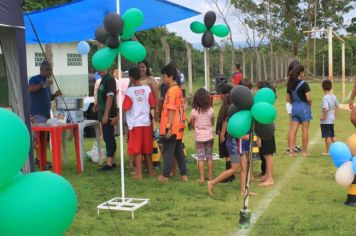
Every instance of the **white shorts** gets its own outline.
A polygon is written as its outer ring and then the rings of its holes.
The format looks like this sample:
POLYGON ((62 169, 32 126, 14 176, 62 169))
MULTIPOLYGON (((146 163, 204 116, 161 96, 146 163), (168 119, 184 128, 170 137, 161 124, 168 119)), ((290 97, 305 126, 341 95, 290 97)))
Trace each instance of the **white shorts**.
POLYGON ((286 105, 286 110, 288 113, 289 114, 293 113, 292 112, 292 104, 291 104, 287 102, 286 105))

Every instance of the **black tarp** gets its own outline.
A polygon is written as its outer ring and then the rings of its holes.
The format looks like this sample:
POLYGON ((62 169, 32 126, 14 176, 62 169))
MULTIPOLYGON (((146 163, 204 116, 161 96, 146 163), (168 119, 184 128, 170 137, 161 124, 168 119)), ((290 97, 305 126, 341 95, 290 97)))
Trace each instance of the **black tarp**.
POLYGON ((0 26, 18 27, 22 28, 24 27, 23 16, 22 4, 23 0, 1 0, 0 3, 0 26))
MULTIPOLYGON (((30 110, 27 75, 26 62, 25 33, 23 18, 22 0, 0 0, 0 43, 5 64, 5 72, 6 72, 10 103, 12 109, 18 116, 22 118, 31 132, 30 115, 30 110)), ((29 161, 24 168, 26 172, 33 169, 33 162, 32 147, 29 153, 29 161)))

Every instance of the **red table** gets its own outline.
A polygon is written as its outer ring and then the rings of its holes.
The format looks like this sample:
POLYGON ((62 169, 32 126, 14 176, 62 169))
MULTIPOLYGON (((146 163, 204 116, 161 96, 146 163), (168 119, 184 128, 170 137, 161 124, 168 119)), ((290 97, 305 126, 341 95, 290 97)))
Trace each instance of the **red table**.
POLYGON ((35 133, 38 146, 38 153, 39 165, 41 170, 45 170, 46 163, 47 159, 46 149, 47 143, 46 133, 49 132, 51 136, 53 172, 57 174, 61 175, 62 163, 61 164, 62 136, 62 131, 67 130, 73 130, 76 154, 77 170, 81 175, 82 167, 81 169, 80 152, 79 130, 77 124, 55 124, 40 123, 36 124, 32 124, 31 130, 35 133))

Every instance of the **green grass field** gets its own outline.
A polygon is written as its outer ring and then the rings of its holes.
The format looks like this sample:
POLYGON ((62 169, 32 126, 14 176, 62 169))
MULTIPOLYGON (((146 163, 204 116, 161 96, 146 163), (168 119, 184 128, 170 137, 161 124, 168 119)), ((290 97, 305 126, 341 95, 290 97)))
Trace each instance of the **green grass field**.
MULTIPOLYGON (((155 178, 144 177, 143 181, 134 181, 129 178, 127 159, 125 155, 126 197, 150 198, 151 204, 136 211, 135 220, 131 220, 131 214, 127 212, 113 212, 103 211, 98 216, 96 206, 101 203, 114 197, 121 196, 121 190, 120 168, 116 168, 113 172, 103 173, 97 172, 98 165, 89 161, 85 161, 85 170, 82 176, 77 175, 74 159, 74 150, 70 147, 70 156, 68 161, 63 164, 63 174, 72 184, 77 193, 78 201, 78 211, 74 221, 66 235, 232 235, 237 233, 238 229, 239 211, 242 205, 242 199, 239 193, 239 181, 217 185, 214 197, 208 197, 206 185, 199 185, 196 180, 199 176, 196 164, 190 157, 194 150, 193 131, 186 131, 184 141, 186 148, 189 173, 189 179, 188 183, 179 182, 179 177, 173 177, 168 184, 159 184, 155 178)), ((320 105, 322 94, 320 83, 311 83, 313 102, 313 120, 310 127, 311 157, 305 158, 300 156, 292 159, 285 154, 285 149, 287 145, 286 134, 288 127, 288 117, 285 111, 285 88, 278 89, 276 106, 278 113, 276 129, 277 153, 274 157, 274 175, 275 185, 268 187, 258 187, 256 181, 252 182, 251 189, 259 195, 250 198, 250 206, 254 218, 259 215, 257 222, 252 225, 249 235, 356 235, 356 209, 342 205, 346 198, 347 189, 336 184, 334 177, 336 169, 332 163, 331 158, 321 156, 324 146, 320 135, 319 120, 320 105)), ((338 140, 345 141, 355 130, 349 121, 349 111, 341 110, 337 115, 335 129, 338 140)), ((225 161, 215 161, 214 176, 218 175, 225 167, 225 161)), ((334 92, 341 100, 341 84, 334 84, 334 92)), ((260 161, 254 161, 254 174, 258 176, 260 161)), ((94 139, 86 139, 85 144, 87 151, 91 148, 94 139)), ((351 84, 347 84, 347 93, 351 90, 351 84)), ((301 143, 300 133, 298 135, 298 143, 301 143)), ((216 113, 219 105, 217 101, 215 108, 216 113)))

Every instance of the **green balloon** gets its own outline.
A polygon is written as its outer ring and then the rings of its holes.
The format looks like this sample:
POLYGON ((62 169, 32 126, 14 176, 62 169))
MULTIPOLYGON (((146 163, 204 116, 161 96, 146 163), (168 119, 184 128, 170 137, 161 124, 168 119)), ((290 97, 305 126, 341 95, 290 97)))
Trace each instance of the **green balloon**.
POLYGON ((138 27, 142 25, 144 19, 144 15, 142 11, 139 9, 135 8, 131 8, 127 10, 122 17, 124 24, 124 29, 127 28, 131 28, 133 29, 138 27))
POLYGON ((13 181, 23 176, 23 173, 20 171, 19 171, 12 180, 13 181))
POLYGON ((266 102, 259 102, 255 104, 254 104, 252 108, 251 109, 252 115, 256 121, 257 120, 260 123, 266 125, 272 123, 275 119, 277 114, 275 108, 270 104, 266 102))
POLYGON ((259 90, 258 90, 255 95, 254 98, 254 104, 256 104, 260 102, 266 102, 272 105, 274 105, 276 98, 275 94, 272 89, 268 88, 263 88, 259 90))
POLYGON ((229 34, 229 30, 227 26, 223 24, 218 24, 220 25, 214 25, 210 30, 213 34, 219 37, 224 37, 228 35, 229 34))
POLYGON ((111 67, 118 53, 119 47, 115 49, 111 49, 107 47, 102 49, 101 49, 95 53, 92 59, 92 63, 94 68, 99 71, 105 70, 111 67))
POLYGON ((244 136, 248 133, 251 128, 252 118, 251 112, 248 110, 244 110, 234 114, 229 120, 227 126, 227 130, 230 135, 236 138, 239 138, 244 136))
POLYGON ((207 30, 206 26, 202 23, 197 21, 195 21, 191 23, 190 26, 191 31, 193 31, 195 33, 203 33, 207 31, 207 30))
POLYGON ((70 225, 74 218, 77 208, 77 201, 75 193, 69 182, 61 176, 48 172, 36 172, 18 178, 4 188, 0 192, 0 235, 10 235, 14 236, 29 235, 36 235, 40 236, 51 235, 63 235, 70 225))
POLYGON ((132 39, 135 33, 135 29, 133 28, 124 27, 123 32, 121 35, 121 39, 126 40, 132 39))
POLYGON ((28 129, 24 122, 14 113, 6 109, 0 108, 0 125, 1 123, 0 139, 0 189, 14 178, 25 163, 28 157, 30 144, 30 137, 28 129))
POLYGON ((128 60, 132 62, 139 62, 145 59, 147 53, 145 47, 140 43, 136 41, 128 41, 120 44, 120 51, 123 56, 128 60))

